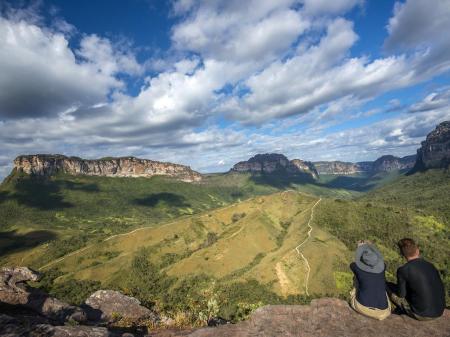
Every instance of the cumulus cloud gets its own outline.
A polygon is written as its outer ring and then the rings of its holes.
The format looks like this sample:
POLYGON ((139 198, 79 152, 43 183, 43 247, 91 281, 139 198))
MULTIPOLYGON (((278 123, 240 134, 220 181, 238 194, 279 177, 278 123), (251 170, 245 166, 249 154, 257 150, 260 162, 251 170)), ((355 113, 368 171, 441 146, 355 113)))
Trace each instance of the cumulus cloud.
POLYGON ((105 100, 106 96, 112 89, 121 87, 122 83, 109 73, 103 72, 89 63, 77 62, 76 57, 68 45, 68 41, 64 35, 47 30, 26 21, 17 21, 0 17, 0 67, 1 71, 0 82, 0 118, 14 118, 52 116, 74 107, 92 105, 105 100))
POLYGON ((441 39, 448 40, 445 33, 449 31, 450 27, 450 3, 446 0, 408 0, 404 3, 396 2, 394 9, 394 14, 389 20, 387 27, 389 36, 385 43, 386 48, 390 49, 409 48, 426 47, 441 39))
POLYGON ((315 15, 320 14, 339 14, 347 11, 357 5, 362 5, 364 1, 360 0, 336 0, 332 1, 324 0, 303 0, 304 9, 307 13, 315 15))

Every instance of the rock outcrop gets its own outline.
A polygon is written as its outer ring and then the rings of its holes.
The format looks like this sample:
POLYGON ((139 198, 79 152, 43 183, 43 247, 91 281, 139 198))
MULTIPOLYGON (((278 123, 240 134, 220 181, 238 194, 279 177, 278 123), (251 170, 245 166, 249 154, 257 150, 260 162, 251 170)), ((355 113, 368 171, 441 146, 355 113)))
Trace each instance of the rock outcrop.
POLYGON ((385 155, 373 161, 368 161, 352 163, 353 162, 331 161, 319 161, 313 163, 319 174, 324 174, 347 175, 361 173, 370 173, 387 172, 397 170, 411 169, 415 165, 416 157, 415 155, 406 156, 401 158, 390 155, 385 155))
POLYGON ((450 121, 446 121, 439 124, 436 129, 427 135, 426 140, 421 143, 421 147, 417 151, 417 160, 415 169, 420 170, 434 168, 447 168, 450 164, 450 121))
POLYGON ((202 177, 200 173, 193 171, 190 167, 182 165, 149 160, 132 157, 106 158, 95 160, 88 160, 75 157, 68 157, 61 155, 35 154, 37 155, 28 155, 18 156, 14 161, 15 171, 38 176, 50 176, 59 173, 64 173, 72 175, 106 176, 109 177, 151 177, 157 175, 168 176, 180 180, 188 182, 200 181, 202 177))
POLYGON ((313 163, 320 175, 325 174, 347 175, 362 172, 360 168, 355 163, 338 161, 321 161, 313 163))
POLYGON ((234 172, 245 172, 261 174, 269 174, 278 173, 294 175, 302 174, 306 174, 314 178, 319 177, 316 170, 311 162, 304 161, 297 159, 291 161, 285 156, 281 154, 271 153, 266 154, 258 154, 246 161, 242 161, 234 165, 231 171, 234 172))
POLYGON ((99 321, 112 322, 118 318, 128 320, 126 321, 139 322, 149 320, 153 322, 156 322, 160 320, 159 315, 147 308, 141 305, 140 301, 135 298, 124 295, 118 291, 106 290, 98 290, 89 297, 85 302, 85 305, 91 310, 87 310, 89 319, 95 321, 99 321))
POLYGON ((5 267, 0 269, 0 302, 5 304, 24 307, 52 320, 58 322, 64 322, 68 320, 72 320, 80 322, 86 321, 86 314, 79 308, 70 305, 53 297, 38 289, 27 287, 26 282, 31 281, 38 281, 40 276, 38 273, 26 267, 5 267))
POLYGON ((441 318, 431 321, 421 322, 405 316, 393 315, 381 322, 361 315, 352 310, 346 302, 338 299, 325 298, 312 301, 310 305, 272 305, 263 307, 255 311, 248 320, 237 324, 230 324, 212 328, 204 328, 187 333, 174 331, 157 333, 151 336, 158 337, 250 337, 256 336, 261 337, 361 337, 411 337, 450 337, 450 311, 446 310, 441 318))

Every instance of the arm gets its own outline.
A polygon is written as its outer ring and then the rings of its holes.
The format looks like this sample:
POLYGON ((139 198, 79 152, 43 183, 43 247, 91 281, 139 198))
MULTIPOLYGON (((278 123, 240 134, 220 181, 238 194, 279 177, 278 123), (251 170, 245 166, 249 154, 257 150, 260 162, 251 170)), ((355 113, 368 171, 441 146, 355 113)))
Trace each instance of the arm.
POLYGON ((353 261, 349 266, 352 271, 354 275, 353 280, 353 286, 357 289, 359 289, 359 281, 358 283, 356 268, 357 268, 355 263, 353 261))
POLYGON ((406 279, 401 269, 399 268, 397 271, 397 295, 402 298, 405 298, 406 296, 407 291, 406 290, 406 279))

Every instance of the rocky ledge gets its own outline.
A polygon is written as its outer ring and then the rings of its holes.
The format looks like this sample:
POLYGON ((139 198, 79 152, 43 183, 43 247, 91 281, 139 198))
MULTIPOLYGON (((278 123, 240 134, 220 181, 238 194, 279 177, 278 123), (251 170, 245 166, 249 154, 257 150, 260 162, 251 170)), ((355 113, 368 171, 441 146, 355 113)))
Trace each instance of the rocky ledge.
POLYGON ((74 175, 105 176, 110 177, 151 177, 157 175, 167 176, 187 182, 192 182, 202 180, 201 174, 184 165, 141 159, 133 157, 105 158, 94 160, 89 160, 61 155, 35 154, 37 155, 26 155, 18 156, 14 161, 15 171, 38 176, 50 176, 59 173, 64 173, 74 175))
POLYGON ((313 300, 310 305, 271 305, 259 308, 251 316, 249 320, 233 324, 186 330, 160 330, 148 329, 149 326, 162 326, 161 322, 167 319, 161 317, 156 313, 142 306, 138 300, 115 291, 105 290, 98 291, 90 296, 81 307, 74 307, 57 300, 42 292, 26 285, 27 281, 39 279, 39 274, 25 267, 0 268, 0 337, 26 336, 41 337, 125 337, 138 336, 161 337, 249 337, 257 336, 266 337, 284 336, 289 337, 379 337, 446 337, 450 336, 450 311, 446 309, 442 317, 432 321, 421 322, 402 315, 392 315, 382 322, 364 317, 353 311, 345 301, 329 298, 313 300), (117 319, 123 320, 121 327, 116 324, 117 319), (128 322, 129 329, 122 327, 128 322))
POLYGON ((450 336, 450 311, 446 310, 442 318, 431 321, 421 322, 402 315, 392 315, 383 321, 379 321, 361 316, 352 310, 345 301, 331 298, 325 298, 312 301, 310 305, 277 305, 267 306, 257 309, 248 320, 237 324, 230 324, 212 328, 204 328, 187 333, 179 332, 169 332, 151 335, 159 337, 251 337, 255 336, 264 337, 274 337, 278 336, 291 337, 374 337, 439 337, 450 336))
POLYGON ((420 170, 434 168, 447 168, 450 164, 450 121, 446 121, 439 124, 436 129, 427 135, 426 140, 421 143, 421 147, 417 151, 417 162, 415 168, 416 170, 420 170))

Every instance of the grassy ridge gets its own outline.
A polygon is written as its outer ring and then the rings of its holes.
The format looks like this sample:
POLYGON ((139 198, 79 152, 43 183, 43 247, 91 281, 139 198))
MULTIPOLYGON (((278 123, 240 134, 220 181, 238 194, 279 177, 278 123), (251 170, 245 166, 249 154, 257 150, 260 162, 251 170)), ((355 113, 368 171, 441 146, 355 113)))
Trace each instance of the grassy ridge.
POLYGON ((256 185, 244 175, 234 177, 230 181, 216 176, 205 178, 203 182, 197 184, 187 183, 161 177, 145 178, 116 178, 60 175, 44 180, 16 174, 9 177, 0 187, 0 252, 1 264, 25 263, 22 259, 27 252, 25 262, 32 266, 40 266, 51 260, 84 246, 89 242, 94 242, 114 234, 126 232, 138 227, 153 226, 179 217, 192 215, 202 211, 219 207, 254 195, 266 194, 276 190, 270 186, 256 185), (34 247, 38 250, 36 254, 28 254, 34 247), (45 254, 38 253, 45 247, 45 254))

